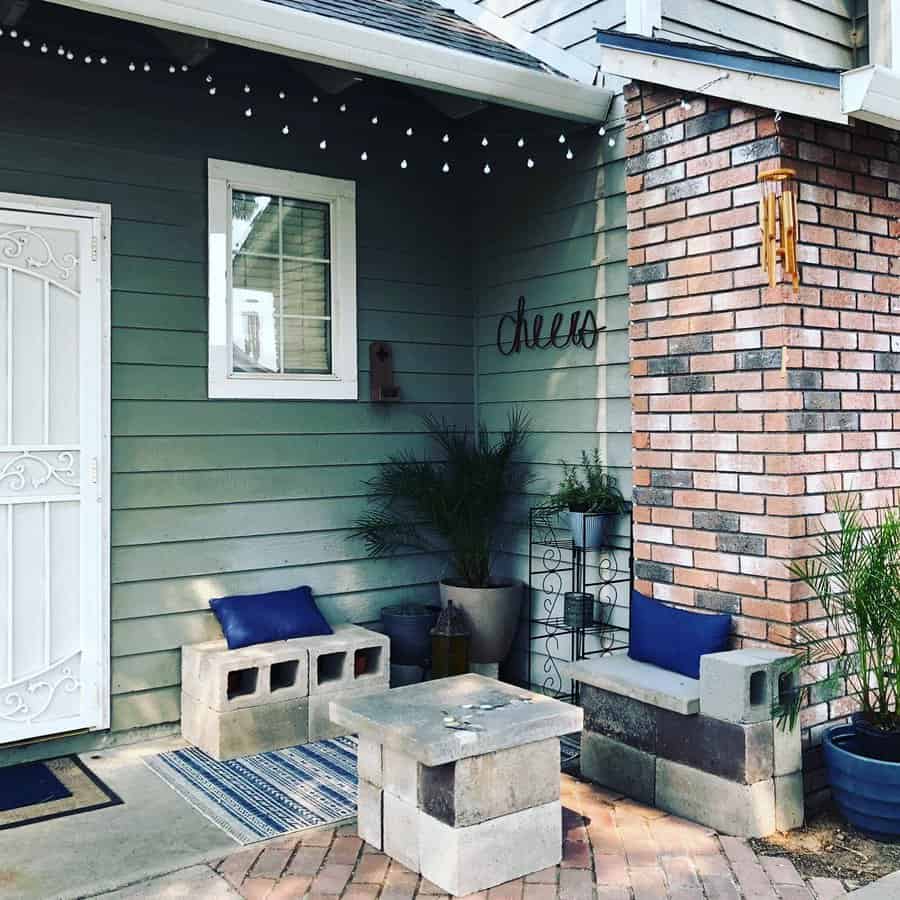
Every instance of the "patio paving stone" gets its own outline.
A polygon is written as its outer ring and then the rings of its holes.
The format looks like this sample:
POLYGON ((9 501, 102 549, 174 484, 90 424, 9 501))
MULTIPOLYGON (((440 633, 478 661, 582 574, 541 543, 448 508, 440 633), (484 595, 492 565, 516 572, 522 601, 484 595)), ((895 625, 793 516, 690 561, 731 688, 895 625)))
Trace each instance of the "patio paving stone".
MULTIPOLYGON (((563 774, 564 858, 561 864, 468 897, 463 900, 838 900, 846 895, 844 884, 834 878, 804 879, 788 858, 758 857, 748 843, 622 797, 563 774)), ((240 849, 214 867, 247 900, 448 900, 441 889, 357 838, 353 824, 285 837, 262 846, 240 849)))

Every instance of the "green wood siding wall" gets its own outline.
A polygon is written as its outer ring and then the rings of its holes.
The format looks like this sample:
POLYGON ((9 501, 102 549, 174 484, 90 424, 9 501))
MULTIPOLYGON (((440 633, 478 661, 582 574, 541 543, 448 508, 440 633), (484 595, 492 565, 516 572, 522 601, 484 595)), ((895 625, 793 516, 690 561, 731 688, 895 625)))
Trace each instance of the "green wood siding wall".
POLYGON ((112 204, 112 728, 115 732, 179 720, 180 645, 219 636, 206 602, 225 593, 312 585, 330 619, 377 620, 380 606, 409 597, 434 599, 442 560, 412 555, 392 560, 367 560, 361 544, 347 540, 347 525, 364 508, 365 480, 388 454, 407 448, 426 453, 419 417, 429 412, 466 425, 473 417, 472 313, 463 215, 469 214, 457 185, 439 175, 402 174, 394 157, 370 148, 370 163, 359 162, 360 135, 328 129, 333 153, 316 155, 318 141, 282 137, 276 123, 246 123, 234 101, 215 104, 203 91, 121 83, 80 66, 61 70, 58 64, 4 61, 3 81, 19 86, 5 105, 0 138, 0 191, 112 204), (210 156, 358 180, 358 222, 360 402, 211 401, 207 399, 206 160, 210 156), (369 403, 368 347, 375 340, 391 341, 403 401, 390 406, 369 403))
MULTIPOLYGON (((711 45, 765 55, 778 55, 820 65, 847 68, 857 65, 852 34, 855 24, 860 33, 857 41, 863 45, 867 42, 865 17, 857 19, 858 0, 825 0, 818 2, 795 0, 775 4, 762 0, 662 0, 662 28, 656 36, 679 41, 711 45)), ((483 6, 538 35, 599 65, 602 51, 594 39, 594 30, 625 30, 625 0, 478 0, 483 6)))
MULTIPOLYGON (((529 493, 516 501, 499 570, 528 582, 527 514, 529 506, 542 500, 556 488, 561 474, 560 460, 577 461, 582 451, 597 448, 616 475, 627 498, 631 489, 631 411, 628 374, 628 296, 625 215, 625 166, 621 139, 614 149, 598 137, 571 161, 538 176, 493 179, 481 192, 482 209, 473 252, 473 277, 477 322, 477 406, 480 417, 493 431, 502 428, 511 409, 517 406, 529 414, 533 431, 526 454, 535 478, 529 493), (495 346, 500 317, 513 311, 520 294, 525 296, 529 326, 536 312, 545 316, 544 335, 554 314, 590 311, 606 330, 599 334, 594 348, 524 349, 505 356, 495 346), (491 210, 504 210, 500 217, 491 210)), ((521 672, 527 650, 523 628, 513 668, 521 672)), ((618 527, 627 536, 629 527, 623 518, 618 527)), ((535 615, 539 613, 540 596, 533 597, 535 615)))

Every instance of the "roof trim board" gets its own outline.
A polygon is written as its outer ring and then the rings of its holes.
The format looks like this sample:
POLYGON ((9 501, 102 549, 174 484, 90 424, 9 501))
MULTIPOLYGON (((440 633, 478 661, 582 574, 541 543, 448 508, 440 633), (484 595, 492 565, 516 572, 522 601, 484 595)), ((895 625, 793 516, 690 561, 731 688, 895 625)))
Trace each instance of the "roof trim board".
POLYGON ((869 65, 842 73, 841 81, 841 96, 843 112, 849 116, 877 124, 896 130, 900 130, 900 72, 877 65, 869 65))
POLYGON ((602 45, 601 71, 640 81, 671 87, 689 94, 700 93, 761 107, 843 124, 849 119, 841 107, 840 72, 766 58, 726 52, 668 41, 602 32, 597 35, 597 42, 602 45))
POLYGON ((50 0, 58 4, 246 46, 263 51, 456 94, 582 122, 598 122, 606 117, 613 95, 611 91, 554 74, 300 10, 262 0, 50 0))

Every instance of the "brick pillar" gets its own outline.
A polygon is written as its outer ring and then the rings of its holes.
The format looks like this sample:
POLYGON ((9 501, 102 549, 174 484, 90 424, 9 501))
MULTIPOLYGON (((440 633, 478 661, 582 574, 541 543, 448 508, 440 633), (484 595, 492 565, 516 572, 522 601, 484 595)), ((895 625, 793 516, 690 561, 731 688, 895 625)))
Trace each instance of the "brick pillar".
MULTIPOLYGON (((811 535, 834 524, 834 505, 844 492, 860 492, 866 507, 889 506, 900 478, 900 135, 873 126, 835 127, 706 98, 691 98, 685 110, 677 93, 647 85, 627 87, 628 203, 635 506, 635 571, 637 588, 667 602, 732 613, 736 645, 785 642, 796 624, 814 621, 819 611, 809 602, 805 587, 789 576, 787 562, 810 555, 811 535), (769 288, 759 264, 758 173, 779 166, 796 168, 800 179, 800 297, 786 287, 769 288)), ((816 744, 823 725, 851 711, 847 697, 826 697, 815 690, 802 719, 807 747, 816 744)))

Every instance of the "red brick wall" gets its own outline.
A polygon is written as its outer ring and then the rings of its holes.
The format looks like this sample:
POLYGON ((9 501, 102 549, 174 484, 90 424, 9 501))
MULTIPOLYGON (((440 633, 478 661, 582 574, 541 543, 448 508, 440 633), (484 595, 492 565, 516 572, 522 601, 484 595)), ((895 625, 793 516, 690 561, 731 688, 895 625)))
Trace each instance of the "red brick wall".
MULTIPOLYGON (((736 645, 784 642, 794 624, 814 620, 819 614, 803 586, 789 576, 787 562, 810 554, 810 535, 833 524, 835 503, 845 491, 859 492, 868 508, 889 505, 900 475, 900 134, 864 125, 837 127, 709 99, 687 97, 691 109, 681 107, 681 95, 657 87, 631 85, 628 89, 628 207, 635 504, 635 571, 637 587, 664 601, 732 613, 736 645), (799 298, 787 287, 769 288, 760 266, 757 176, 762 169, 786 166, 798 169, 801 278, 799 298)), ((814 748, 824 725, 851 711, 847 697, 828 698, 816 687, 802 718, 806 747, 814 748)), ((808 789, 820 787, 814 750, 810 751, 808 789)), ((813 683, 824 673, 810 672, 813 683)))

